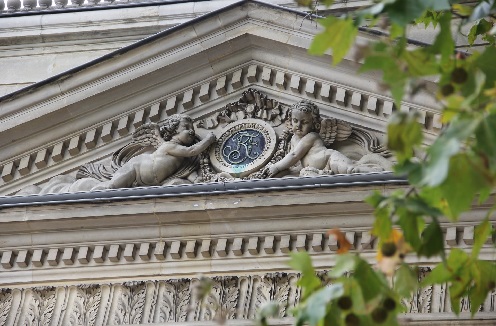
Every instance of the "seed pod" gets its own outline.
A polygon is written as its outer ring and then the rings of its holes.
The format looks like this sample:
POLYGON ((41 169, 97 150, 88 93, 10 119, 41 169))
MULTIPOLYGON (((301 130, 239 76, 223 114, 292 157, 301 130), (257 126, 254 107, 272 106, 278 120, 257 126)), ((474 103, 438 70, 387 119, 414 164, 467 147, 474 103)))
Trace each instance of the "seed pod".
POLYGON ((381 252, 384 257, 390 257, 394 256, 397 250, 397 246, 392 242, 385 242, 387 243, 383 243, 381 247, 381 252))
POLYGON ((382 323, 387 319, 388 315, 388 313, 384 308, 378 307, 373 310, 371 314, 372 320, 377 323, 382 323))
POLYGON ((386 298, 383 303, 383 307, 388 311, 391 311, 395 309, 396 307, 396 301, 391 298, 386 298))
POLYGON ((350 297, 348 296, 343 296, 338 299, 337 304, 341 310, 347 310, 351 308, 352 306, 352 301, 350 297))
POLYGON ((359 326, 360 324, 360 320, 356 314, 351 313, 346 316, 345 321, 346 326, 359 326))
POLYGON ((455 90, 453 86, 454 85, 448 84, 441 86, 441 94, 446 97, 447 96, 451 95, 454 91, 455 90))
POLYGON ((458 84, 464 83, 468 78, 468 74, 466 70, 463 68, 456 68, 452 71, 451 76, 451 81, 458 84))

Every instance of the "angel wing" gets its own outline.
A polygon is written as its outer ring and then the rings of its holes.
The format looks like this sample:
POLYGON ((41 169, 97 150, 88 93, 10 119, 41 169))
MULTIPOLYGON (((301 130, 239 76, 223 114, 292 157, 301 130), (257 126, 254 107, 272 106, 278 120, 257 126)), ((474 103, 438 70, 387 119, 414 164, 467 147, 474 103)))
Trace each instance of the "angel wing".
POLYGON ((352 126, 346 122, 332 118, 324 118, 321 122, 321 128, 319 133, 324 142, 326 146, 330 146, 332 144, 337 141, 342 141, 348 139, 352 132, 352 126))
POLYGON ((144 147, 152 146, 158 148, 164 141, 160 134, 159 125, 154 123, 149 123, 141 126, 137 128, 134 132, 132 137, 132 141, 134 144, 138 144, 144 147))

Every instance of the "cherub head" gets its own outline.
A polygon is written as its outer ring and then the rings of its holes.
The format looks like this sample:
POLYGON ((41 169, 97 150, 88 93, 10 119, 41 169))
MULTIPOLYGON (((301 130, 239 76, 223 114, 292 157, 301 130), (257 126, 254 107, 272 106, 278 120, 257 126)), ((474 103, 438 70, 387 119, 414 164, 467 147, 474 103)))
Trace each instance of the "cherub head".
POLYGON ((162 137, 165 141, 169 141, 175 139, 184 144, 188 145, 194 142, 195 136, 195 132, 192 120, 188 115, 180 114, 174 114, 165 120, 160 126, 160 133, 162 137))
POLYGON ((290 116, 291 126, 294 134, 301 137, 313 131, 319 131, 321 126, 321 120, 319 110, 317 106, 313 102, 305 100, 299 102, 292 105, 290 112, 290 116))

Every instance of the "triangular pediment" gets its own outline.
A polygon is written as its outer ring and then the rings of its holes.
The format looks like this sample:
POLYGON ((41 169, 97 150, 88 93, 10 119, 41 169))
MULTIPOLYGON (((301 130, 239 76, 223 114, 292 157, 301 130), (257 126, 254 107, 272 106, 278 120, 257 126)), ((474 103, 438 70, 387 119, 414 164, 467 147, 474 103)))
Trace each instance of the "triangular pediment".
MULTIPOLYGON (((306 14, 254 1, 243 1, 160 33, 87 64, 9 95, 0 98, 0 160, 1 164, 0 194, 11 194, 28 185, 41 183, 57 175, 74 172, 83 164, 103 160, 129 142, 133 131, 143 123, 163 121, 167 116, 177 113, 189 114, 196 123, 222 110, 227 105, 238 100, 247 89, 255 89, 276 101, 288 105, 304 99, 313 101, 319 106, 322 115, 339 119, 368 130, 379 137, 384 133, 386 121, 395 108, 391 99, 386 95, 378 93, 376 85, 378 75, 356 75, 359 65, 352 60, 352 53, 339 66, 330 66, 330 56, 314 57, 307 54, 307 49, 318 30, 314 21, 307 19, 306 14)), ((420 124, 425 127, 426 133, 434 135, 441 125, 432 103, 418 97, 404 104, 400 109, 420 111, 420 124)), ((360 35, 359 42, 366 41, 370 36, 360 35)))

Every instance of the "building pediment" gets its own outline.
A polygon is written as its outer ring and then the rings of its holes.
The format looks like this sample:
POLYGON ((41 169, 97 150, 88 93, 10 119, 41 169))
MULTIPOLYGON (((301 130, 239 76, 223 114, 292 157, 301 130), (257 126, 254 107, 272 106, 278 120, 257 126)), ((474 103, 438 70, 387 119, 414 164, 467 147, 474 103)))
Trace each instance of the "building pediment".
MULTIPOLYGON (((302 13, 253 1, 244 1, 206 15, 153 36, 94 61, 1 98, 0 132, 1 194, 11 194, 28 185, 42 183, 54 176, 77 171, 82 164, 103 160, 128 143, 137 127, 150 122, 159 122, 176 113, 188 114, 196 124, 225 109, 227 105, 236 101, 249 89, 256 89, 275 101, 288 105, 304 100, 311 100, 318 105, 323 116, 335 118, 366 129, 380 139, 385 129, 386 121, 395 108, 390 98, 376 91, 376 75, 356 75, 358 64, 352 61, 352 55, 337 67, 330 66, 330 56, 312 57, 306 53, 312 38, 318 31, 316 24, 302 13)), ((416 110, 421 113, 419 122, 424 125, 427 135, 434 135, 441 126, 438 115, 432 105, 420 97, 402 105, 401 110, 416 110)), ((360 35, 359 42, 365 42, 370 36, 360 35)), ((200 136, 206 134, 199 128, 200 136)))

